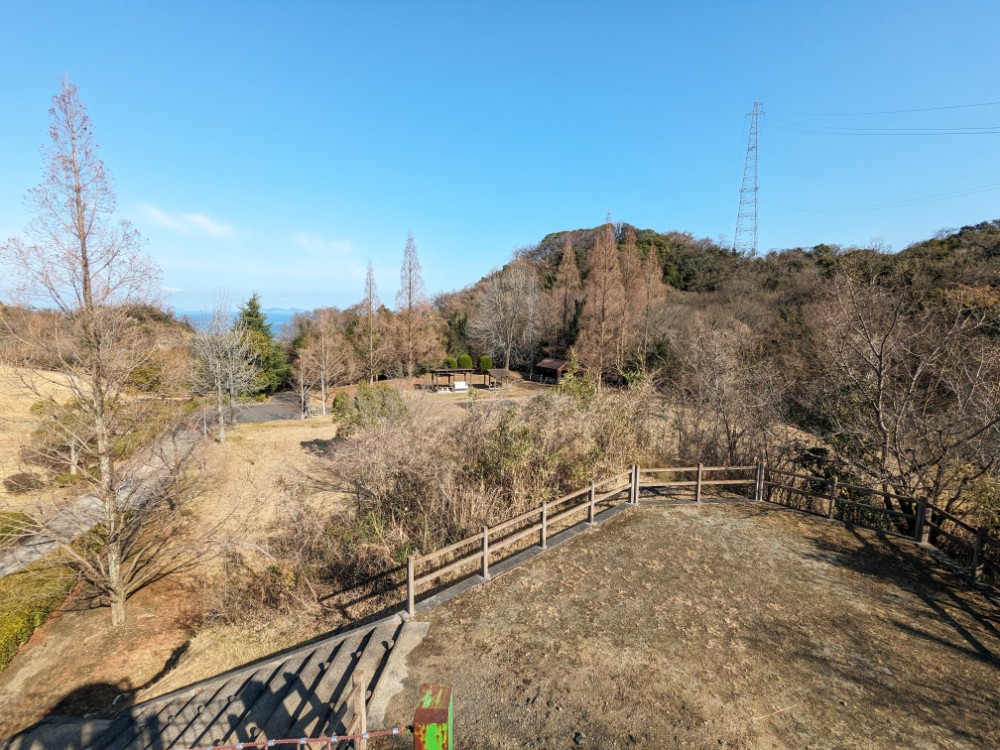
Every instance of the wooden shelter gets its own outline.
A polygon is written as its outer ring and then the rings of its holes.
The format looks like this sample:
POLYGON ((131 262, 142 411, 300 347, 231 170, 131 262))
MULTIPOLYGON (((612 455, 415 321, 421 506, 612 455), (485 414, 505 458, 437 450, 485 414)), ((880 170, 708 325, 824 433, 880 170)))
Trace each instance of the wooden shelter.
POLYGON ((473 369, 430 369, 432 387, 445 386, 450 387, 454 384, 455 380, 462 380, 469 381, 469 376, 477 372, 473 369))
POLYGON ((536 364, 535 368, 540 382, 546 382, 555 384, 559 384, 562 378, 568 370, 568 361, 554 358, 546 358, 536 364))
POLYGON ((502 368, 493 368, 486 371, 487 385, 487 389, 499 389, 505 386, 512 376, 509 370, 502 368))

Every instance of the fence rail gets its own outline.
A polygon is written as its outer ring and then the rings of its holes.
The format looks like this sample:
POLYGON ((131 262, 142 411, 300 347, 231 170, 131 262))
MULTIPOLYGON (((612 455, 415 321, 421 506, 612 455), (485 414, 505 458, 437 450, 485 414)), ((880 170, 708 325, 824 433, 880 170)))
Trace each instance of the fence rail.
POLYGON ((522 542, 537 536, 537 546, 545 550, 551 536, 584 520, 592 526, 598 509, 614 504, 615 498, 628 491, 624 504, 638 505, 641 489, 694 488, 694 503, 702 503, 704 487, 736 488, 753 486, 752 495, 742 499, 767 502, 872 529, 893 531, 921 543, 937 543, 942 537, 950 541, 942 551, 958 558, 975 581, 987 573, 992 577, 1000 573, 1000 541, 926 500, 841 482, 836 478, 815 476, 759 464, 736 466, 696 466, 642 468, 634 464, 629 471, 591 482, 589 487, 581 488, 491 526, 484 526, 481 532, 429 553, 409 556, 406 566, 407 612, 414 614, 419 589, 464 568, 478 568, 484 580, 489 580, 491 566, 533 545, 522 542), (650 477, 667 474, 694 474, 694 479, 667 480, 650 477), (882 498, 881 506, 858 501, 863 496, 882 498), (706 474, 724 473, 724 478, 709 479, 706 474), (747 472, 745 479, 733 475, 747 472))

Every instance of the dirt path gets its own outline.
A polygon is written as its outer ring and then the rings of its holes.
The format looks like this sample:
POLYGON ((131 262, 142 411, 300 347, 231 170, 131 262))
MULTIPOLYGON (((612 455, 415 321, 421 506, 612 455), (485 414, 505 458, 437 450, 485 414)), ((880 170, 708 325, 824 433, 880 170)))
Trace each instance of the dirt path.
POLYGON ((943 572, 929 568, 923 555, 911 545, 768 506, 732 505, 711 507, 641 507, 430 613, 431 633, 411 656, 408 681, 385 717, 390 724, 409 723, 420 682, 454 683, 457 748, 878 748, 982 748, 1000 746, 1000 609, 943 572))

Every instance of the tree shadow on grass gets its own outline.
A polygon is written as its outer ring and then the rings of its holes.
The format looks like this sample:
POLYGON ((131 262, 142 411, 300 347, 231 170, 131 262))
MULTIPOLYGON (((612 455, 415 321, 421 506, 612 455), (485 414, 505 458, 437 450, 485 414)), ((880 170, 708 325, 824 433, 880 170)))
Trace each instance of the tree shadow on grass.
MULTIPOLYGON (((845 534, 817 534, 805 537, 813 549, 806 557, 824 564, 845 568, 869 583, 849 582, 858 589, 850 610, 830 606, 825 623, 801 622, 795 617, 772 621, 751 637, 755 650, 765 654, 780 654, 795 682, 815 682, 824 699, 810 710, 829 714, 825 721, 848 732, 865 732, 890 744, 921 738, 932 746, 983 747, 1000 739, 1000 699, 995 686, 1000 683, 1000 629, 997 625, 998 605, 994 592, 971 587, 961 575, 941 566, 911 542, 893 535, 847 526, 845 534)), ((795 733, 794 721, 783 718, 785 731, 795 733)))

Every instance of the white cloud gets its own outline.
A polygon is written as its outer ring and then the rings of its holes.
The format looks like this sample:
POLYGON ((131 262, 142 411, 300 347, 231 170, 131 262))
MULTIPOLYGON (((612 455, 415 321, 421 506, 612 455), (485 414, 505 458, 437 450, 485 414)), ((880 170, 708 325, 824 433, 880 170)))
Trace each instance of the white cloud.
POLYGON ((204 234, 217 239, 227 239, 233 236, 235 229, 232 225, 218 221, 203 213, 171 213, 152 205, 146 204, 139 204, 139 210, 147 219, 160 226, 175 232, 187 235, 204 234))
POLYGON ((292 239, 295 245, 312 255, 346 259, 353 255, 353 247, 349 240, 326 240, 316 233, 306 232, 298 232, 293 235, 292 239))
POLYGON ((169 293, 179 293, 184 291, 184 288, 165 286, 160 287, 164 292, 169 293))

